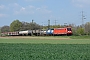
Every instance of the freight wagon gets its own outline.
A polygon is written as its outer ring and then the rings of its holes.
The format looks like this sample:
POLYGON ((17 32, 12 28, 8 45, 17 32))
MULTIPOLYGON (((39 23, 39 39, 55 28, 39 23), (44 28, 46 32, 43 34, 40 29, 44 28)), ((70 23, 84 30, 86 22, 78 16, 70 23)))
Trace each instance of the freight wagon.
POLYGON ((7 35, 12 36, 18 36, 19 34, 18 30, 17 32, 8 32, 7 35))
POLYGON ((19 35, 21 36, 24 35, 22 36, 30 35, 31 37, 32 31, 33 30, 28 30, 24 31, 19 31, 19 35))
POLYGON ((40 31, 42 30, 32 30, 32 35, 38 36, 42 33, 40 31))
POLYGON ((19 36, 19 32, 17 31, 15 32, 7 32, 1 33, 2 36, 6 36, 4 35, 9 36, 19 36))
POLYGON ((41 30, 40 32, 40 36, 46 36, 46 30, 41 30))

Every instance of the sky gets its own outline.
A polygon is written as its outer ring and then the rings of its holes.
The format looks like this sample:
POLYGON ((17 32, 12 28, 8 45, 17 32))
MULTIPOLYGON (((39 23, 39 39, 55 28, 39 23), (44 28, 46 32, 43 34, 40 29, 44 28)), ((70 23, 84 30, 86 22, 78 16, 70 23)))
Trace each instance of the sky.
POLYGON ((73 24, 78 25, 82 24, 82 10, 83 12, 84 18, 87 18, 85 19, 84 19, 84 23, 89 22, 90 22, 90 0, 0 0, 0 26, 3 26, 7 25, 9 26, 13 21, 17 19, 22 22, 22 21, 27 22, 32 22, 33 19, 37 24, 44 25, 48 25, 48 20, 50 20, 50 24, 52 25, 56 25, 55 24, 56 21, 56 24, 63 25, 66 23, 69 24, 73 24))

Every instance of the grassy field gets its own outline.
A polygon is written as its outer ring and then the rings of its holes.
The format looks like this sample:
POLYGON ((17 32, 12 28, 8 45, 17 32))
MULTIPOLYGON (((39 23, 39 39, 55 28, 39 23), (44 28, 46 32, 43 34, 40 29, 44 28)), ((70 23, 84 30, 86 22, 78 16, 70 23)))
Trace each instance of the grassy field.
POLYGON ((68 36, 63 37, 65 36, 59 37, 28 37, 30 36, 26 37, 24 36, 22 37, 0 37, 0 43, 30 43, 39 44, 37 43, 41 44, 39 43, 45 44, 43 43, 54 44, 90 44, 90 37, 86 36, 82 37, 84 36, 78 37, 80 36, 74 37, 76 36, 72 36, 68 37, 68 36))
POLYGON ((45 37, 37 37, 39 36, 35 37, 36 36, 32 37, 28 37, 30 36, 24 37, 26 36, 21 37, 22 36, 18 37, 0 37, 0 60, 90 60, 90 37, 88 36, 60 36, 52 37, 54 36, 50 37, 52 36, 48 37, 47 36, 45 37))

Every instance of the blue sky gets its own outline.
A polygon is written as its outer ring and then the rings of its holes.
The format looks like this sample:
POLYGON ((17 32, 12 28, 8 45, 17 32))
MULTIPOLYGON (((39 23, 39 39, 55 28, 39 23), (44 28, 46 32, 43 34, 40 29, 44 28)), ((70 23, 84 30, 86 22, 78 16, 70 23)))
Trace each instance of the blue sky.
POLYGON ((86 20, 85 18, 84 23, 89 22, 90 22, 90 0, 0 0, 0 26, 9 25, 10 25, 11 22, 17 19, 21 21, 21 22, 23 21, 27 22, 31 22, 33 18, 34 22, 35 22, 41 25, 48 25, 48 20, 50 20, 50 24, 53 25, 55 24, 55 20, 56 20, 56 24, 61 24, 63 25, 65 23, 70 24, 74 23, 72 24, 78 25, 82 24, 82 17, 81 13, 82 15, 82 10, 84 11, 83 15, 84 13, 86 20))

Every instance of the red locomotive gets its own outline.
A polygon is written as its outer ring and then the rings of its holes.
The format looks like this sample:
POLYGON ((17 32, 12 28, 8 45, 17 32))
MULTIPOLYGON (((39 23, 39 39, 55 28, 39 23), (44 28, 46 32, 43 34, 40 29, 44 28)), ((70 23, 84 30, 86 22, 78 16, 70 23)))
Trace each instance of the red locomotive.
POLYGON ((53 34, 56 35, 72 35, 72 31, 71 27, 67 27, 65 28, 54 28, 53 34))

